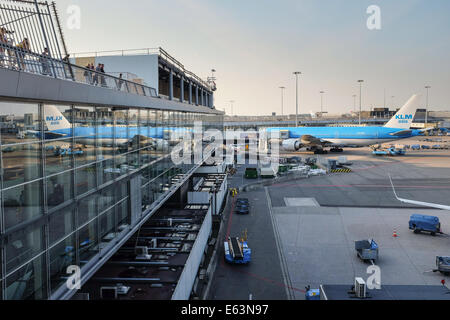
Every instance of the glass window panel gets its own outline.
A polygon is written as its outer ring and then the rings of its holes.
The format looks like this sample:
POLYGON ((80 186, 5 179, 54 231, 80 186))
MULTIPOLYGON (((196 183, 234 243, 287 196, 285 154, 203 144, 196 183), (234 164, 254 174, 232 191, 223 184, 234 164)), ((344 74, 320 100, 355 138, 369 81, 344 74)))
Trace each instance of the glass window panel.
POLYGON ((98 212, 97 207, 97 199, 101 196, 97 194, 94 194, 81 200, 80 204, 78 207, 78 222, 79 226, 80 226, 88 222, 96 217, 98 212))
POLYGON ((110 159, 103 159, 99 161, 98 166, 99 184, 101 185, 106 183, 114 179, 119 176, 120 176, 120 169, 116 169, 114 163, 114 159, 112 158, 108 158, 110 159))
POLYGON ((97 169, 96 164, 92 164, 94 165, 86 166, 75 170, 76 179, 76 191, 77 195, 81 195, 86 193, 90 191, 96 187, 96 175, 97 169))
POLYGON ((21 143, 27 143, 39 141, 41 136, 40 132, 41 130, 41 123, 39 119, 39 106, 35 104, 18 103, 0 102, 0 108, 2 111, 2 116, 0 116, 2 124, 1 133, 1 145, 7 145, 21 143))
POLYGON ((78 107, 78 106, 73 109, 74 129, 75 142, 74 148, 78 152, 74 153, 75 163, 77 167, 87 164, 96 162, 96 147, 95 149, 97 135, 96 116, 95 108, 91 107, 78 107))
POLYGON ((98 241, 98 227, 97 220, 94 220, 84 227, 79 231, 79 239, 80 247, 79 251, 80 259, 80 264, 83 265, 90 259, 99 252, 98 241))
POLYGON ((74 231, 74 212, 70 209, 66 209, 62 211, 52 214, 50 218, 49 227, 49 237, 50 245, 63 238, 67 236, 74 231))
POLYGON ((128 209, 128 201, 126 200, 119 204, 117 209, 118 211, 118 225, 128 225, 130 222, 130 217, 128 209))
POLYGON ((67 267, 71 265, 76 265, 76 260, 75 237, 73 234, 57 244, 57 245, 50 249, 50 274, 51 290, 54 291, 68 280, 65 278, 68 276, 67 271, 67 267))
POLYGON ((53 208, 66 202, 72 199, 73 191, 72 175, 72 171, 69 171, 62 174, 48 178, 46 183, 47 191, 47 204, 49 209, 53 208))
POLYGON ((2 197, 4 214, 5 228, 8 229, 18 224, 29 220, 41 215, 43 211, 42 208, 42 181, 38 181, 30 184, 23 185, 9 189, 3 191, 2 197))
POLYGON ((2 146, 3 170, 3 187, 6 188, 27 182, 35 180, 41 177, 41 143, 32 143, 30 144, 26 144, 2 146))
POLYGON ((6 283, 6 300, 37 300, 46 299, 46 272, 44 256, 40 256, 7 278, 6 283))
POLYGON ((101 191, 101 194, 98 199, 98 211, 101 212, 111 207, 116 203, 115 192, 115 186, 111 186, 101 191))
POLYGON ((105 213, 100 217, 100 237, 102 240, 102 242, 108 242, 112 240, 115 236, 115 233, 117 229, 116 226, 116 208, 112 208, 112 209, 105 213))
POLYGON ((5 247, 6 259, 6 272, 11 272, 13 269, 18 267, 32 258, 43 250, 43 242, 42 227, 37 227, 33 228, 29 228, 23 229, 12 234, 8 240, 8 242, 5 247))
POLYGON ((46 142, 44 145, 44 153, 45 157, 46 165, 45 175, 47 176, 55 174, 72 169, 72 144, 68 141, 60 141, 56 142, 46 142))
POLYGON ((44 147, 44 154, 46 162, 46 175, 50 175, 73 168, 72 167, 72 158, 74 153, 79 153, 80 151, 72 145, 72 115, 70 106, 58 106, 46 104, 43 107, 45 128, 45 132, 44 136, 45 140, 44 147))

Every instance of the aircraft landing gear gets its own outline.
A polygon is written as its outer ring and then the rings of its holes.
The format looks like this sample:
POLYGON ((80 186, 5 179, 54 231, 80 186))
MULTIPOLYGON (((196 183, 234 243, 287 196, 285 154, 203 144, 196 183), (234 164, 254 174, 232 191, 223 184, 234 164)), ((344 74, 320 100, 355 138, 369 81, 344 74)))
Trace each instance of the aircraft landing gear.
POLYGON ((314 154, 317 155, 324 154, 328 154, 328 151, 322 149, 318 149, 314 151, 314 154))
POLYGON ((341 148, 333 148, 329 150, 331 151, 329 152, 336 153, 342 153, 344 150, 341 148))

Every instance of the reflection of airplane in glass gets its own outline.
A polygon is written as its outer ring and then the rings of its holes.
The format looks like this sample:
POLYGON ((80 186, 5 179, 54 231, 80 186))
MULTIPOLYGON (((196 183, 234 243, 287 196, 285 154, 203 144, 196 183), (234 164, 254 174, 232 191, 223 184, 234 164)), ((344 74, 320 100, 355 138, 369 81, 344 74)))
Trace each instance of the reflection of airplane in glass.
MULTIPOLYGON (((77 144, 107 146, 105 147, 119 146, 121 147, 131 145, 142 147, 150 145, 157 151, 167 150, 170 142, 168 138, 170 134, 176 131, 180 132, 187 129, 180 128, 144 127, 126 126, 122 125, 118 126, 81 126, 72 128, 72 125, 55 106, 47 105, 44 108, 44 118, 48 131, 44 132, 45 139, 49 140, 69 138, 73 136, 77 144)), ((40 137, 41 132, 33 131, 27 131, 40 137)))
MULTIPOLYGON (((306 148, 317 153, 323 153, 325 147, 331 147, 333 151, 342 151, 341 147, 350 145, 355 146, 367 146, 389 142, 412 137, 422 135, 423 130, 414 130, 410 129, 413 120, 419 106, 419 95, 414 95, 397 113, 384 127, 317 127, 281 128, 271 128, 267 129, 268 135, 272 132, 279 132, 280 139, 278 141, 282 149, 289 151, 297 151, 302 148, 306 148)), ((271 142, 277 143, 274 138, 271 142)))

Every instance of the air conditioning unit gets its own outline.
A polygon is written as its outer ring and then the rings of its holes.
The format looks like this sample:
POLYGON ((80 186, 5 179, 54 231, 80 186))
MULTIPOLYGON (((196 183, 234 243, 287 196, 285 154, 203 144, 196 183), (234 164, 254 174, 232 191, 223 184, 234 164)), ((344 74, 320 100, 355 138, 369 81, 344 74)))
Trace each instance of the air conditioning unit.
POLYGON ((366 298, 366 284, 364 280, 364 279, 358 277, 356 278, 355 279, 355 294, 357 298, 361 298, 362 299, 366 298))
POLYGON ((149 254, 148 253, 148 247, 144 246, 139 246, 135 247, 135 253, 137 257, 135 258, 138 260, 150 260, 152 256, 149 254))

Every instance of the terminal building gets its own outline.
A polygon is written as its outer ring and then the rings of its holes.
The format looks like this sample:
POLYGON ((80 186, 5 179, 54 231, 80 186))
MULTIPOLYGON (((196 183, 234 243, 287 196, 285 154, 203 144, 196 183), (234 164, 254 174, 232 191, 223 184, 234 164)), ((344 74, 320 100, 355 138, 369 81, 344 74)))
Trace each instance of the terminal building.
MULTIPOLYGON (((127 79, 123 76, 96 72, 67 61, 64 40, 58 29, 57 11, 54 4, 0 0, 2 16, 12 18, 4 23, 9 27, 1 31, 9 38, 7 43, 1 42, 0 81, 0 114, 4 115, 0 135, 0 202, 0 300, 51 299, 72 299, 78 292, 67 285, 68 266, 80 266, 82 287, 113 257, 120 257, 139 230, 156 227, 153 222, 171 218, 175 227, 184 219, 191 221, 191 225, 199 226, 197 237, 203 239, 198 248, 189 246, 198 242, 187 239, 183 258, 176 263, 188 263, 191 255, 201 252, 211 232, 209 203, 205 209, 186 209, 181 202, 175 212, 165 206, 167 201, 177 195, 180 189, 192 182, 192 177, 211 155, 206 153, 188 164, 174 164, 170 154, 180 140, 174 140, 171 134, 175 131, 190 132, 196 122, 201 122, 203 131, 212 128, 223 130, 223 113, 214 109, 213 94, 215 86, 182 68, 161 51, 144 57, 145 81, 127 79), (28 38, 29 44, 26 50, 17 49, 17 43, 28 38)), ((187 298, 189 280, 186 284, 176 297, 187 298)), ((190 267, 198 268, 201 264, 196 260, 190 267)), ((188 279, 178 273, 173 279, 188 279)), ((123 62, 121 71, 126 71, 127 63, 123 62)), ((171 293, 163 298, 173 298, 171 293)))
POLYGON ((90 64, 97 66, 104 63, 106 69, 112 71, 109 73, 119 77, 155 88, 158 96, 164 99, 171 100, 214 108, 213 93, 217 88, 214 82, 207 82, 185 68, 183 64, 177 60, 161 48, 155 48, 153 49, 127 50, 106 52, 98 52, 73 54, 72 61, 77 65, 86 66, 90 64))

